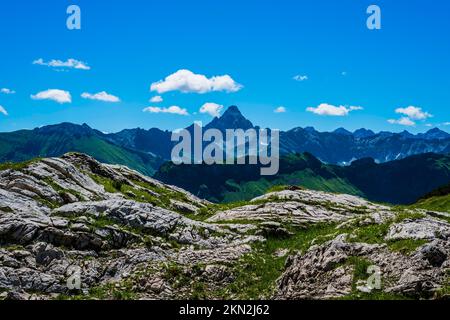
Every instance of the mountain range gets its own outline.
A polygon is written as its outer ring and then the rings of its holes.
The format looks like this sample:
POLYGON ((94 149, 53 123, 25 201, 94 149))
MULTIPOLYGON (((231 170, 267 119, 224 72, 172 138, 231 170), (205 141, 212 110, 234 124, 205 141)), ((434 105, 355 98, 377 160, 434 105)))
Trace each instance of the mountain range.
MULTIPOLYGON (((431 152, 442 154, 450 153, 450 134, 437 128, 432 129, 427 132, 414 135, 406 131, 400 133, 384 132, 375 133, 370 130, 362 128, 353 132, 340 128, 332 132, 320 132, 311 127, 303 128, 299 127, 280 133, 280 154, 309 152, 324 162, 332 164, 349 164, 354 160, 370 157, 381 163, 405 158, 412 155, 431 152)), ((124 147, 155 154, 165 159, 169 159, 173 144, 170 140, 171 133, 154 128, 149 130, 138 129, 126 130, 113 134, 103 136, 109 141, 124 147)), ((223 132, 227 129, 242 129, 246 130, 252 128, 258 130, 259 126, 254 126, 249 120, 244 117, 236 106, 230 106, 220 118, 214 118, 204 129, 216 128, 223 132)), ((192 130, 192 126, 187 128, 192 130)))
MULTIPOLYGON (((171 132, 155 128, 147 130, 139 128, 133 129, 128 129, 115 133, 106 134, 91 128, 87 124, 79 125, 67 123, 47 126, 30 130, 23 130, 7 133, 0 133, 0 162, 15 161, 24 161, 35 157, 58 156, 70 151, 79 151, 90 155, 102 162, 109 163, 123 164, 147 174, 153 174, 164 161, 170 160, 171 151, 174 144, 171 140, 171 132)), ((342 127, 332 132, 320 132, 311 127, 303 128, 299 127, 280 133, 280 153, 285 154, 309 152, 325 163, 347 165, 355 160, 369 157, 380 163, 401 159, 413 155, 427 153, 450 154, 450 134, 436 128, 432 129, 427 132, 414 135, 406 131, 400 133, 384 132, 377 133, 364 128, 351 132, 342 127)), ((215 117, 204 129, 216 128, 223 132, 227 129, 260 129, 243 116, 236 106, 230 106, 221 117, 215 117)), ((187 130, 192 130, 192 124, 187 130)))

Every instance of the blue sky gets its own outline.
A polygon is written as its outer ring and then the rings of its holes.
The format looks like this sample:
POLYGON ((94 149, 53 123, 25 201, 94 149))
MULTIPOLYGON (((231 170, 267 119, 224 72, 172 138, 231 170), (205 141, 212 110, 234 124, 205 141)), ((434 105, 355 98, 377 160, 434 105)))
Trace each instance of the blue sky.
POLYGON ((351 130, 363 127, 379 130, 423 132, 433 125, 448 130, 450 91, 450 2, 443 0, 428 1, 422 0, 340 0, 290 0, 164 1, 49 0, 35 1, 2 1, 0 13, 0 35, 2 42, 0 53, 0 86, 16 93, 0 93, 0 131, 9 131, 63 122, 85 123, 102 131, 111 132, 133 127, 174 129, 186 126, 197 120, 205 123, 211 120, 211 114, 198 112, 206 102, 226 106, 234 104, 254 123, 262 126, 283 129, 310 126, 326 131, 342 126, 351 130), (203 75, 204 84, 213 87, 201 93, 191 85, 177 86, 169 81, 163 84, 174 90, 161 93, 149 91, 152 84, 164 79, 179 70, 189 70, 196 75, 203 75), (366 8, 375 3, 382 9, 382 30, 369 30, 366 26, 366 8), (82 30, 66 29, 66 9, 71 3, 81 7, 82 30), (89 65, 90 70, 45 66, 51 59, 66 62, 70 58, 89 65), (61 103, 43 98, 47 89, 57 89, 71 93, 70 103, 61 103), (121 102, 107 102, 82 98, 83 93, 95 94, 104 91, 119 98, 121 102), (188 115, 158 112, 176 105, 188 115), (235 83, 215 86, 227 74, 235 83), (334 106, 340 116, 320 115, 334 106), (164 101, 156 103, 148 101, 158 94, 164 101), (302 81, 293 80, 296 75, 308 77, 302 81), (273 112, 282 105, 285 112, 273 112), (32 63, 42 58, 40 65, 32 63))

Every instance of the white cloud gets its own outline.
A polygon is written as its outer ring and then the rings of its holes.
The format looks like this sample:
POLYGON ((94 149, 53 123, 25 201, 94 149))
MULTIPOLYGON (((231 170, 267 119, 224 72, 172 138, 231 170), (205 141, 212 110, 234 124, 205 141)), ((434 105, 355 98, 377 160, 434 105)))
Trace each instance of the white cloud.
POLYGON ((120 102, 120 98, 110 94, 104 91, 94 94, 86 93, 86 92, 81 95, 82 98, 87 99, 113 103, 120 102))
POLYGON ((52 100, 57 102, 61 104, 66 103, 71 103, 72 101, 71 95, 70 92, 62 90, 56 89, 51 89, 44 91, 40 92, 35 95, 31 95, 32 100, 52 100))
POLYGON ((411 106, 410 106, 406 108, 399 108, 395 110, 396 113, 405 115, 406 116, 411 119, 416 120, 424 120, 428 118, 433 117, 430 113, 422 111, 422 108, 411 106))
POLYGON ((306 75, 297 75, 292 78, 296 81, 305 81, 309 79, 310 78, 306 75))
POLYGON ((281 106, 277 108, 273 111, 276 113, 285 113, 287 111, 285 107, 283 106, 281 106))
POLYGON ((188 70, 182 69, 168 76, 163 80, 161 80, 152 84, 150 90, 155 91, 161 94, 172 91, 179 91, 185 93, 204 93, 216 91, 235 92, 240 90, 243 86, 235 82, 229 75, 215 76, 208 78, 204 75, 194 73, 188 70))
POLYGON ((163 102, 163 98, 160 96, 156 96, 152 97, 149 101, 153 103, 158 103, 163 102))
POLYGON ((189 115, 189 114, 186 109, 182 108, 181 108, 178 106, 172 106, 168 108, 163 108, 150 106, 142 110, 145 112, 156 113, 165 113, 182 115, 186 116, 189 115))
POLYGON ((199 112, 202 113, 206 113, 212 116, 213 117, 218 117, 220 114, 223 108, 223 105, 221 105, 214 103, 206 103, 200 108, 199 112))
POLYGON ((8 116, 8 113, 4 107, 0 105, 0 113, 6 116, 8 116))
POLYGON ((321 103, 317 108, 310 107, 306 109, 309 112, 311 112, 318 115, 325 116, 347 116, 351 111, 362 110, 363 110, 363 108, 358 106, 336 106, 325 103, 321 103))
POLYGON ((33 64, 38 65, 46 66, 56 68, 70 68, 82 70, 90 70, 91 68, 84 62, 74 59, 71 58, 65 61, 59 60, 51 60, 47 62, 46 62, 41 58, 34 61, 33 60, 33 64))
POLYGON ((8 88, 1 88, 0 91, 1 93, 6 94, 13 94, 17 93, 15 91, 8 88))
POLYGON ((397 120, 393 119, 390 119, 387 121, 391 124, 397 124, 407 126, 414 126, 417 124, 409 118, 407 117, 403 117, 397 120))
POLYGON ((446 122, 442 124, 445 126, 449 126, 450 124, 450 122, 446 122))

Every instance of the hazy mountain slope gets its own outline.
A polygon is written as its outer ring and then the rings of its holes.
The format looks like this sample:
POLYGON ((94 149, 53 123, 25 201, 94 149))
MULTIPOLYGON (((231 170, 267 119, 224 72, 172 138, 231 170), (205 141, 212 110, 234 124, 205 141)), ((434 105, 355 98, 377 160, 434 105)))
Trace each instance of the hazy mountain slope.
POLYGON ((171 155, 171 151, 174 144, 171 141, 171 132, 162 130, 155 128, 147 130, 141 129, 129 129, 123 130, 117 133, 107 134, 102 135, 105 139, 118 145, 130 149, 149 153, 160 156, 164 159, 170 159, 171 155))
POLYGON ((280 149, 282 153, 301 152, 309 152, 313 154, 324 162, 338 164, 342 163, 349 164, 351 161, 368 157, 373 158, 378 162, 386 162, 401 159, 412 155, 432 152, 442 154, 447 154, 450 143, 450 135, 438 129, 433 129, 424 134, 413 135, 406 132, 400 133, 393 133, 383 132, 376 134, 372 134, 369 132, 358 130, 353 134, 344 134, 340 131, 336 132, 319 132, 311 128, 307 129, 297 128, 281 133, 280 149))
POLYGON ((427 154, 413 156, 400 160, 380 164, 376 164, 372 159, 364 159, 353 162, 351 166, 343 168, 344 173, 348 180, 357 188, 369 199, 376 201, 401 204, 410 204, 416 202, 420 197, 445 184, 450 182, 450 156, 446 155, 427 154))
POLYGON ((68 123, 64 123, 59 125, 42 127, 32 130, 25 130, 9 133, 0 133, 0 162, 18 162, 27 160, 38 157, 46 157, 59 156, 69 152, 80 152, 88 154, 96 159, 105 163, 118 164, 125 165, 146 174, 151 175, 159 166, 161 161, 158 157, 133 150, 127 149, 114 144, 103 139, 101 133, 92 129, 86 125, 76 125, 68 123))
POLYGON ((309 153, 286 155, 280 159, 280 170, 278 175, 261 178, 259 165, 184 165, 176 166, 169 162, 163 164, 155 175, 156 179, 178 186, 204 198, 214 201, 228 201, 248 200, 267 191, 271 186, 281 184, 300 185, 318 190, 325 190, 333 192, 345 192, 358 194, 358 190, 354 188, 347 182, 336 174, 335 170, 340 168, 324 165, 309 153))

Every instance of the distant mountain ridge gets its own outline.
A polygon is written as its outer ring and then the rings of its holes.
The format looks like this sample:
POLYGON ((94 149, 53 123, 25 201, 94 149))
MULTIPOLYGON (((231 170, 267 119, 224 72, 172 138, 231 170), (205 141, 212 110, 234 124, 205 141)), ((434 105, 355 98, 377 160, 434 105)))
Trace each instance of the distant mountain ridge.
MULTIPOLYGON (((303 128, 299 127, 280 133, 280 154, 310 152, 324 162, 334 164, 349 164, 355 160, 368 157, 373 158, 380 163, 401 159, 412 155, 432 152, 440 154, 450 153, 450 134, 437 128, 432 129, 427 132, 414 135, 406 131, 400 133, 384 132, 375 133, 371 130, 362 128, 352 132, 341 127, 333 132, 320 132, 312 127, 303 128)), ((134 129, 135 138, 130 137, 130 129, 109 135, 105 137, 116 144, 159 155, 168 160, 173 144, 170 140, 170 132, 153 128, 149 130, 134 129), (125 135, 129 139, 124 139, 125 135)), ((236 106, 230 106, 221 117, 215 117, 204 129, 216 128, 222 131, 226 129, 242 129, 246 130, 251 128, 260 129, 252 124, 249 120, 245 118, 236 106)))
MULTIPOLYGON (((105 163, 112 163, 123 164, 147 174, 152 174, 163 161, 170 160, 172 147, 176 144, 171 141, 171 132, 156 128, 148 129, 126 129, 116 133, 106 134, 91 128, 87 124, 79 125, 68 123, 63 123, 56 125, 46 126, 32 130, 23 130, 6 133, 0 133, 0 162, 15 161, 22 161, 37 157, 58 156, 70 151, 76 151, 86 153, 105 163)), ((280 133, 280 153, 285 154, 309 152, 325 163, 349 165, 352 161, 369 157, 380 163, 401 159, 413 155, 427 153, 446 154, 450 153, 450 134, 436 128, 432 129, 427 132, 414 135, 406 131, 400 133, 384 132, 377 133, 364 128, 351 132, 343 128, 339 128, 333 132, 320 132, 312 127, 303 128, 299 127, 280 133)), ((215 128, 221 131, 228 129, 260 129, 251 122, 245 118, 236 106, 231 106, 219 117, 214 118, 211 122, 205 125, 205 129, 215 128)), ((193 130, 192 125, 186 129, 193 130)))

